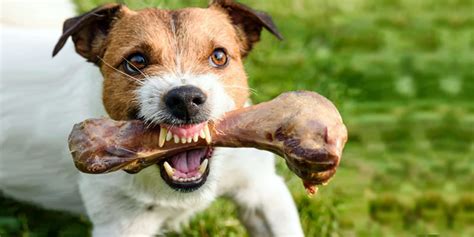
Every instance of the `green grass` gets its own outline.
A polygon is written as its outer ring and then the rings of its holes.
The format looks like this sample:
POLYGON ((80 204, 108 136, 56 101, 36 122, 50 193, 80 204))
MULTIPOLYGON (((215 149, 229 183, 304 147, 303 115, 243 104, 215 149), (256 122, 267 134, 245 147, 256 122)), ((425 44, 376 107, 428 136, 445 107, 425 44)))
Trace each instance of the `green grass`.
MULTIPOLYGON (((415 1, 397 0, 349 0, 341 1, 319 0, 287 0, 255 1, 241 1, 272 14, 286 40, 279 42, 266 33, 246 62, 251 87, 257 91, 252 98, 258 102, 270 99, 284 91, 302 89, 318 91, 335 102, 342 113, 349 130, 350 138, 337 174, 327 186, 321 187, 317 196, 311 199, 306 196, 299 179, 289 172, 281 160, 277 164, 279 173, 284 177, 296 201, 306 236, 409 236, 435 234, 442 236, 474 236, 474 230, 474 198, 472 182, 474 178, 474 59, 474 0, 450 0, 446 1, 428 0, 415 1)), ((45 211, 4 198, 0 200, 0 236, 59 236, 84 235, 90 227, 85 217, 79 218, 45 211)), ((246 232, 236 217, 236 208, 229 200, 221 199, 204 212, 197 215, 179 236, 245 236, 246 232)), ((207 1, 145 0, 141 1, 125 1, 130 7, 159 6, 169 8, 188 6, 205 6, 207 1)), ((79 11, 85 11, 104 1, 88 0, 76 0, 79 11)))

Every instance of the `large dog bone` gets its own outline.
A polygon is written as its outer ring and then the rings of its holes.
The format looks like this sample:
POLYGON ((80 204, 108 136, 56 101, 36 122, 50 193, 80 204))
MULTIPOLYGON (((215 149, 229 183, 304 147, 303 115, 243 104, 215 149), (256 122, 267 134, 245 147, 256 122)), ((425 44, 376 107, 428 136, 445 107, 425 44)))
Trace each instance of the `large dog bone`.
POLYGON ((209 124, 212 141, 207 142, 203 139, 187 144, 168 142, 161 148, 159 142, 160 127, 149 128, 141 121, 116 121, 108 119, 90 119, 75 125, 69 137, 69 146, 76 166, 80 171, 88 173, 101 173, 114 171, 120 169, 133 173, 158 162, 162 158, 167 157, 181 151, 209 146, 216 147, 251 147, 267 150, 282 156, 290 169, 301 178, 309 192, 314 192, 313 185, 324 184, 333 176, 339 163, 344 145, 347 139, 347 130, 338 111, 332 103, 324 97, 314 92, 300 91, 285 93, 270 101, 244 108, 228 112, 222 119, 209 124))

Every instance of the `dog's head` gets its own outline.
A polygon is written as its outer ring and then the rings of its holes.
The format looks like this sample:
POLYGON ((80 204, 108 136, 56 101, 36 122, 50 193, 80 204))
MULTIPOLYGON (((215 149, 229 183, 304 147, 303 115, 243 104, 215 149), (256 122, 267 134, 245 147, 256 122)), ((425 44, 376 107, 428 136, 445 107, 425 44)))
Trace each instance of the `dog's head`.
MULTIPOLYGON (((135 12, 120 4, 107 4, 80 16, 66 20, 64 24, 63 34, 54 50, 53 55, 57 53, 71 35, 75 45, 76 52, 99 67, 104 77, 103 94, 103 104, 110 117, 117 120, 141 119, 153 126, 159 124, 164 132, 159 142, 177 142, 190 143, 200 139, 210 139, 206 129, 208 121, 217 119, 227 111, 243 106, 249 95, 247 80, 242 61, 260 38, 263 27, 277 37, 282 37, 268 15, 231 0, 213 0, 207 9, 189 8, 177 10, 147 9, 135 12)), ((159 163, 162 178, 173 188, 184 191, 192 191, 204 184, 209 173, 209 159, 212 155, 212 147, 184 152, 168 158, 159 163)))

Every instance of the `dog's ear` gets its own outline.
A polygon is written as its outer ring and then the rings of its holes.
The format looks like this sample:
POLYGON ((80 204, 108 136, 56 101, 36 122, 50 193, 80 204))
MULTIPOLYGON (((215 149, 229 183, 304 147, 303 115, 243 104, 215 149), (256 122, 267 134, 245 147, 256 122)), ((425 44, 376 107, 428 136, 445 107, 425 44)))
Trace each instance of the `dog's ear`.
POLYGON ((98 62, 98 56, 102 53, 100 52, 104 45, 106 37, 113 22, 126 7, 120 4, 110 3, 111 4, 106 4, 96 8, 82 15, 68 19, 64 22, 62 35, 59 39, 53 51, 53 57, 61 50, 69 37, 72 36, 72 39, 75 45, 76 52, 91 62, 96 63, 98 62))
POLYGON ((243 44, 242 51, 242 56, 245 57, 249 53, 252 48, 254 43, 258 42, 260 39, 260 35, 263 27, 271 33, 282 41, 283 37, 272 20, 271 16, 264 12, 258 11, 251 8, 243 4, 236 2, 232 0, 212 0, 209 6, 219 8, 224 10, 229 16, 237 30, 238 35, 243 44))

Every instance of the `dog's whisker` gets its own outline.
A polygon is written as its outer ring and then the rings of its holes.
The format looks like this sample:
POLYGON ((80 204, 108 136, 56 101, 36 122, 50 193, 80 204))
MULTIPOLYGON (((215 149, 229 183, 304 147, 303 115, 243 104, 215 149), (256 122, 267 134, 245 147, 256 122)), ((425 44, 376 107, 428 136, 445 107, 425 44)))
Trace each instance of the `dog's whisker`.
POLYGON ((135 69, 144 77, 147 79, 149 79, 149 76, 143 72, 143 71, 138 68, 132 63, 124 57, 122 57, 125 61, 135 69))
POLYGON ((102 61, 105 65, 118 72, 122 74, 123 75, 127 76, 128 78, 132 79, 133 82, 137 82, 141 85, 145 84, 140 80, 139 79, 125 73, 117 69, 108 63, 103 59, 101 57, 97 56, 98 59, 102 61))
POLYGON ((145 118, 145 124, 147 124, 147 128, 148 128, 152 125, 161 124, 161 122, 166 120, 167 116, 162 114, 163 112, 160 110, 159 110, 150 115, 145 118))
POLYGON ((223 87, 227 87, 238 88, 247 89, 253 91, 257 91, 257 90, 250 87, 239 86, 233 85, 223 85, 223 87))
MULTIPOLYGON (((118 91, 113 93, 116 95, 121 96, 129 96, 129 92, 127 91, 118 91)), ((130 99, 128 100, 131 102, 137 103, 141 102, 138 100, 140 99, 135 96, 134 96, 130 99)))
POLYGON ((228 86, 223 85, 223 87, 228 88, 234 88, 247 90, 251 91, 249 92, 255 95, 258 95, 258 91, 255 89, 249 87, 237 86, 232 85, 228 86))

